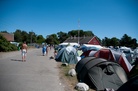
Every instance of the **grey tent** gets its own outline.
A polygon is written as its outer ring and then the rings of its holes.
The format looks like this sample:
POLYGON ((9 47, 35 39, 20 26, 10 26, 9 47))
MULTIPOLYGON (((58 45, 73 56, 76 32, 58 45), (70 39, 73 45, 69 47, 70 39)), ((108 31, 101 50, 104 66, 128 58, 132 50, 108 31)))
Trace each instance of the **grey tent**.
POLYGON ((79 82, 83 82, 90 86, 92 88, 98 90, 105 90, 106 88, 110 88, 116 90, 128 80, 127 76, 124 70, 118 63, 110 61, 105 60, 107 59, 92 57, 84 57, 86 58, 81 59, 76 65, 75 69, 77 73, 77 78, 79 82))
POLYGON ((74 47, 70 46, 69 46, 62 48, 58 53, 55 59, 56 61, 64 63, 73 64, 77 64, 78 61, 77 56, 78 56, 77 51, 74 47))

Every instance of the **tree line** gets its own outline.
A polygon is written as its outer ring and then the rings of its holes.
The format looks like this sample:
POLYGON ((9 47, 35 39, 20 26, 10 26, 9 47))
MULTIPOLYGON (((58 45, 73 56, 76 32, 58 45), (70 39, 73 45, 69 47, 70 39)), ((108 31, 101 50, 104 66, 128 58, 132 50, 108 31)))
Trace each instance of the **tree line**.
MULTIPOLYGON (((41 35, 37 35, 35 32, 31 31, 27 32, 23 30, 17 29, 14 33, 13 31, 14 36, 14 40, 17 42, 21 42, 26 41, 28 43, 38 43, 36 44, 46 43, 52 45, 56 45, 65 41, 67 38, 72 36, 72 37, 76 36, 74 37, 79 37, 77 36, 81 37, 94 36, 94 33, 90 30, 85 31, 83 30, 72 30, 68 32, 69 33, 63 32, 62 31, 55 33, 57 34, 46 35, 45 38, 41 35)), ((132 38, 132 37, 126 34, 124 34, 121 39, 115 38, 117 37, 110 38, 106 37, 103 39, 101 39, 96 35, 102 46, 115 46, 113 47, 118 46, 124 46, 134 48, 136 48, 138 45, 136 38, 132 38)), ((8 33, 7 31, 2 31, 0 32, 4 32, 8 33)))
POLYGON ((133 49, 135 49, 138 45, 136 38, 133 38, 129 36, 126 34, 124 34, 121 38, 121 39, 116 38, 116 37, 111 38, 105 37, 104 40, 103 38, 101 42, 103 46, 108 46, 106 47, 113 46, 113 47, 120 46, 124 46, 129 47, 133 49))

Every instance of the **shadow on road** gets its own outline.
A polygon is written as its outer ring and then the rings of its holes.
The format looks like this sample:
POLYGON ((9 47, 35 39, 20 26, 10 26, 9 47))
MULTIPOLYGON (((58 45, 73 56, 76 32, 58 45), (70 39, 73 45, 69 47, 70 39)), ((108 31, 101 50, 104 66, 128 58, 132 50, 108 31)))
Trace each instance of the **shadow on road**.
POLYGON ((22 62, 22 60, 20 59, 11 59, 11 61, 17 61, 22 62))

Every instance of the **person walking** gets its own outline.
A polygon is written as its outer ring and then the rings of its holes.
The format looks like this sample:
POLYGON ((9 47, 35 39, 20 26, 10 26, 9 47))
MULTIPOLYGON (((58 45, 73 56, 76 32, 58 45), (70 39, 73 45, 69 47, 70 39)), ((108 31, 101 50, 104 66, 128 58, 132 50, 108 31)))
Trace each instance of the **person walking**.
POLYGON ((44 45, 43 44, 42 51, 43 56, 47 55, 46 54, 46 46, 44 45))
POLYGON ((22 45, 21 51, 22 53, 22 62, 25 62, 26 60, 27 49, 27 45, 25 41, 22 45))
POLYGON ((46 56, 48 56, 48 53, 50 49, 49 45, 47 45, 46 52, 46 56))
POLYGON ((57 54, 57 50, 54 50, 54 60, 56 58, 57 54))

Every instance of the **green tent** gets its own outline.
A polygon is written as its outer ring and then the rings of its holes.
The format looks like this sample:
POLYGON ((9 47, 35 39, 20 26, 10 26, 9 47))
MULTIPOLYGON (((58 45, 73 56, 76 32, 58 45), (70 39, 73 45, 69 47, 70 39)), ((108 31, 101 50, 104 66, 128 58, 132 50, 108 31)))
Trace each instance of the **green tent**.
POLYGON ((77 59, 78 55, 77 51, 74 47, 70 46, 68 46, 63 48, 58 52, 58 53, 55 59, 56 61, 64 63, 72 64, 76 64, 78 61, 78 57, 77 59))

